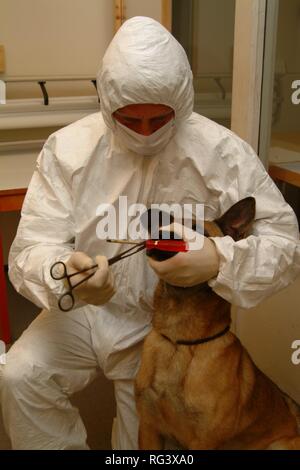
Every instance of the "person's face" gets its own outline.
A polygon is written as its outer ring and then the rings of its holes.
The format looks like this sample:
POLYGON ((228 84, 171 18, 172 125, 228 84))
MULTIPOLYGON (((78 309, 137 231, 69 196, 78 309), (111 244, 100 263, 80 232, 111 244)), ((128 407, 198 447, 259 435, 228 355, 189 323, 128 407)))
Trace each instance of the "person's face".
POLYGON ((175 116, 174 110, 170 107, 166 105, 156 104, 132 104, 119 109, 112 114, 114 118, 123 125, 136 132, 143 135, 148 136, 150 135, 162 127, 175 116))

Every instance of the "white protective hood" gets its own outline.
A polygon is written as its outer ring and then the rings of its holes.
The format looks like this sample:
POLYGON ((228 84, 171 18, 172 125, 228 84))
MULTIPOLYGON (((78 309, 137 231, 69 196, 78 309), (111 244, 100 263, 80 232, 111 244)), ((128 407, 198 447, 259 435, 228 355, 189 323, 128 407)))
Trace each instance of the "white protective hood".
POLYGON ((161 24, 150 18, 142 17, 134 17, 123 24, 116 34, 105 53, 100 70, 97 76, 97 84, 103 117, 105 122, 109 128, 114 129, 114 122, 111 116, 117 109, 131 104, 148 103, 169 105, 175 112, 175 120, 177 124, 190 116, 193 109, 193 101, 194 97, 192 72, 184 49, 176 40, 161 24))

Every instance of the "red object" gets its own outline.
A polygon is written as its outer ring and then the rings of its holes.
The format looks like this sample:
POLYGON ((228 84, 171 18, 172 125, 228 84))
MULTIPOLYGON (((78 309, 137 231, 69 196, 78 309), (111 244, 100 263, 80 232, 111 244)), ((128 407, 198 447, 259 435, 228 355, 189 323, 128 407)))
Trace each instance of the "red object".
POLYGON ((1 234, 0 235, 0 339, 7 344, 11 342, 11 336, 9 323, 8 308, 7 294, 6 287, 6 283, 4 269, 4 265, 2 245, 1 234))
MULTIPOLYGON (((9 321, 7 296, 6 283, 4 271, 4 265, 1 235, 0 233, 0 339, 6 343, 11 343, 11 337, 9 321)), ((0 212, 4 212, 17 211, 21 210, 23 202, 27 189, 25 188, 15 188, 17 189, 5 190, 0 190, 0 212)))
POLYGON ((154 249, 163 251, 176 252, 185 252, 189 251, 187 242, 186 242, 182 240, 146 240, 146 249, 154 249))

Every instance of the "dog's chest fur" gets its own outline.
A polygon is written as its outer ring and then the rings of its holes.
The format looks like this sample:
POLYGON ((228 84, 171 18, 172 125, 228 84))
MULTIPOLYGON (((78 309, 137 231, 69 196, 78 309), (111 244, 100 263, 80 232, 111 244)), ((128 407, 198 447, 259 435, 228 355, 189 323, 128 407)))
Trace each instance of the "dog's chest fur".
POLYGON ((176 344, 176 339, 191 340, 196 336, 206 337, 216 333, 215 325, 220 332, 230 320, 230 308, 228 303, 211 292, 190 290, 187 302, 181 303, 181 292, 173 291, 171 287, 167 291, 161 282, 156 291, 155 300, 156 307, 153 322, 153 329, 145 340, 143 349, 141 366, 136 379, 136 395, 139 414, 145 417, 147 423, 157 428, 162 435, 175 439, 183 448, 192 448, 191 443, 195 442, 203 448, 221 448, 225 443, 231 448, 263 448, 272 438, 272 429, 280 428, 292 433, 296 424, 286 414, 286 407, 277 389, 255 366, 237 338, 230 332, 218 339, 207 343, 190 346, 176 344), (244 437, 245 432, 251 439, 253 426, 256 426, 256 439, 254 444, 244 437), (201 315, 204 307, 206 315, 201 315), (266 402, 273 405, 266 407, 266 402))
POLYGON ((162 431, 167 435, 182 441, 178 436, 183 434, 181 428, 185 429, 185 433, 191 434, 194 422, 193 415, 196 413, 199 417, 199 410, 194 409, 192 401, 189 395, 190 388, 188 384, 190 375, 193 365, 193 356, 188 348, 177 348, 162 337, 158 337, 157 333, 153 330, 150 334, 147 339, 149 343, 150 349, 144 348, 144 352, 143 363, 152 363, 151 372, 149 375, 149 369, 141 369, 137 380, 136 387, 140 405, 150 412, 162 431), (155 351, 152 349, 153 344, 155 351))

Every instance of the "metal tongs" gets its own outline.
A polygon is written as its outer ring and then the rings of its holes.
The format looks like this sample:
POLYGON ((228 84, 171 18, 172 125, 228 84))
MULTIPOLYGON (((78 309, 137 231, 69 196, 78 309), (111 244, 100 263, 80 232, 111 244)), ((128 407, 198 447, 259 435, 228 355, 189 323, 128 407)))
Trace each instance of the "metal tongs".
MULTIPOLYGON (((58 261, 51 266, 50 273, 51 277, 55 280, 67 280, 69 288, 67 292, 63 293, 58 300, 59 309, 65 312, 69 311, 73 308, 75 301, 74 296, 72 291, 78 286, 92 277, 98 268, 98 264, 95 264, 88 268, 69 274, 68 275, 66 266, 63 261, 58 261), (78 282, 72 285, 70 279, 75 276, 84 272, 90 271, 92 268, 94 271, 78 282)), ((171 252, 184 252, 188 251, 188 244, 182 240, 162 240, 164 239, 154 240, 151 239, 138 242, 131 240, 108 239, 107 241, 111 243, 131 244, 132 246, 126 250, 108 260, 108 264, 111 265, 143 250, 157 250, 171 252)))

